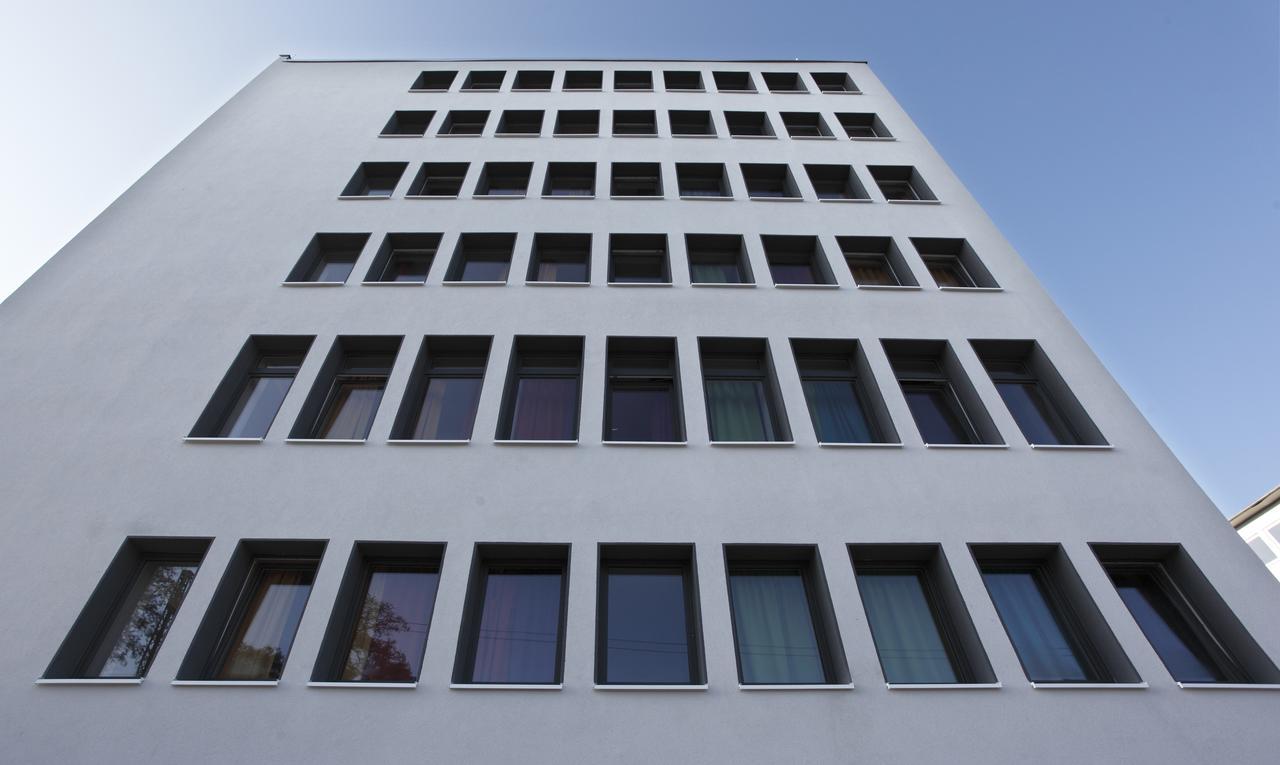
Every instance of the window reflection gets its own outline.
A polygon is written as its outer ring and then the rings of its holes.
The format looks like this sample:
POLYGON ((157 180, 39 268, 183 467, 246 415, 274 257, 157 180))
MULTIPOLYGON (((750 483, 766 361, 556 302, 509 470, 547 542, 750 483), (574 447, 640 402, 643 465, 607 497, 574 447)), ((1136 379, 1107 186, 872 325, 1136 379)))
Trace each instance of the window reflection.
POLYGON ((198 563, 153 560, 145 562, 82 675, 86 677, 113 678, 139 678, 145 675, 177 612, 198 569, 198 563))
POLYGON ((311 590, 316 565, 314 561, 256 562, 249 583, 236 608, 231 635, 222 652, 223 657, 215 678, 221 680, 277 680, 281 675, 311 590))
POLYGON ((341 676, 342 681, 371 682, 415 682, 419 676, 439 577, 434 567, 387 564, 375 564, 371 567, 365 592, 358 610, 351 644, 341 676))

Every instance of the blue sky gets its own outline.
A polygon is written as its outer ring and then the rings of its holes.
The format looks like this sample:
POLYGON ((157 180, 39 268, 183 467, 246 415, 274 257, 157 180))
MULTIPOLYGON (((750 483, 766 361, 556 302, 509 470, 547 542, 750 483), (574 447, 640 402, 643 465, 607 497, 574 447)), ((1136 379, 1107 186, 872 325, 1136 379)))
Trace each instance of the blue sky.
POLYGON ((1273 0, 1036 3, 1032 2, 713 2, 709 0, 388 2, 66 2, 6 3, 0 46, 5 82, 0 147, 9 181, 0 187, 6 246, 0 250, 0 296, 6 295, 188 133, 281 52, 301 57, 601 57, 838 58, 867 59, 1033 269, 1130 395, 1223 511, 1230 515, 1280 482, 1280 246, 1280 5, 1273 0))

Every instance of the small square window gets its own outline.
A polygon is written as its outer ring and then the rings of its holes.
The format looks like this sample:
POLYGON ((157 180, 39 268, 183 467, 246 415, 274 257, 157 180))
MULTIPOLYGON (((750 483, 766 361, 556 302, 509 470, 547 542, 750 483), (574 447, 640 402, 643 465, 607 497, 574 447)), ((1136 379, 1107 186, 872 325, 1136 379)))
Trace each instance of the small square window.
POLYGON ((543 110, 507 110, 502 113, 497 129, 497 135, 514 136, 518 135, 529 136, 538 136, 541 131, 543 119, 543 110))
POLYGON ((570 70, 565 72, 563 87, 565 91, 598 91, 602 89, 603 76, 601 71, 595 70, 570 70))
POLYGON ((611 234, 609 244, 609 273, 608 280, 610 284, 646 284, 667 285, 671 284, 670 270, 666 236, 661 234, 611 234))
POLYGON ((389 233, 384 239, 366 277, 366 281, 372 283, 392 283, 421 284, 425 282, 439 245, 441 238, 440 234, 389 233))
POLYGON ((560 110, 557 115, 553 133, 558 136, 597 136, 599 131, 599 110, 560 110))
POLYGON ((693 71, 664 71, 663 75, 665 90, 670 91, 704 91, 701 73, 695 70, 693 71))
POLYGON ((411 91, 448 91, 457 75, 457 71, 422 71, 411 87, 411 91))
POLYGON ((340 194, 342 197, 363 198, 390 198, 407 166, 406 162, 365 162, 360 165, 340 194))
POLYGON ((369 234, 316 234, 312 239, 292 270, 286 278, 286 283, 314 283, 337 284, 345 283, 368 239, 369 234))
POLYGON ((434 117, 435 111, 395 111, 384 127, 380 135, 387 137, 420 137, 425 135, 429 124, 434 117))
POLYGON ((726 111, 725 116, 730 136, 737 138, 775 138, 775 133, 765 112, 726 111))
POLYGON ((512 89, 516 91, 550 91, 552 84, 554 72, 550 70, 519 70, 516 74, 512 89))
POLYGON ((676 169, 680 197, 723 198, 732 198, 723 164, 711 163, 676 163, 676 169))
POLYGON ((836 116, 848 137, 855 140, 868 140, 872 139, 887 140, 893 137, 876 114, 872 113, 837 113, 836 116))
POLYGON ((560 162, 549 162, 547 168, 546 178, 542 192, 543 196, 589 198, 595 196, 596 172, 596 163, 560 162))
POLYGON ((868 166, 868 170, 888 202, 937 203, 937 198, 913 166, 868 166))
POLYGON ((290 439, 314 439, 360 441, 367 439, 381 402, 389 376, 402 341, 398 336, 349 335, 337 337, 290 433, 290 439))
POLYGON ((801 196, 787 165, 783 164, 742 164, 741 168, 749 197, 761 199, 800 199, 801 196))
POLYGON ((916 238, 910 239, 939 288, 973 288, 998 289, 999 286, 976 253, 966 240, 957 238, 916 238))
POLYGON ((843 93, 856 94, 860 92, 852 79, 847 73, 839 72, 828 72, 824 73, 810 73, 821 93, 843 93))
POLYGON ((808 164, 804 167, 819 200, 830 201, 836 200, 851 201, 870 201, 870 197, 851 165, 822 165, 808 164))
POLYGON ((669 117, 672 135, 679 137, 683 136, 714 137, 716 133, 710 111, 696 110, 673 110, 669 112, 669 117))
POLYGON ((310 336, 271 336, 255 335, 248 339, 217 387, 189 435, 194 438, 261 439, 265 437, 294 381, 314 338, 310 336))
POLYGON ((508 378, 501 408, 498 436, 499 440, 534 441, 577 441, 578 434, 583 345, 582 337, 564 336, 517 336, 513 344, 508 378))
POLYGON ((469 166, 469 163, 437 163, 429 162, 423 164, 410 186, 407 197, 455 197, 459 194, 469 166))
POLYGON ((490 113, 484 110, 455 110, 448 113, 438 133, 439 136, 478 136, 483 133, 490 113))
POLYGON ((913 287, 918 286, 901 253, 890 237, 858 236, 836 237, 854 282, 860 287, 913 287))
POLYGON ((685 238, 690 271, 691 282, 695 284, 735 284, 752 285, 754 281, 746 254, 742 236, 735 234, 687 234, 685 238))
POLYGON ((476 197, 522 197, 526 195, 532 169, 532 163, 524 162, 487 162, 483 168, 475 192, 476 197))
POLYGON ((775 93, 806 93, 807 89, 798 73, 776 72, 763 72, 762 76, 769 91, 775 93))
POLYGON ((752 81, 751 74, 747 72, 715 71, 712 76, 718 92, 756 93, 756 89, 752 81))
POLYGON ((653 91, 653 80, 652 73, 648 71, 616 71, 613 78, 615 91, 629 90, 634 91, 653 91))
POLYGON ((816 236, 772 235, 762 235, 761 239, 771 276, 776 285, 806 286, 835 285, 835 280, 831 273, 816 236))
POLYGON ((501 89, 506 73, 502 71, 472 71, 467 76, 462 87, 462 91, 497 91, 501 89))
POLYGON ((539 234, 535 235, 526 281, 540 283, 585 284, 590 282, 591 234, 539 234))
POLYGON ((657 136, 657 132, 655 112, 651 110, 613 110, 613 135, 618 136, 626 135, 631 136, 657 136))
POLYGON ((464 233, 459 238, 450 267, 444 279, 448 282, 466 282, 486 284, 505 284, 513 254, 516 234, 512 233, 494 234, 464 233))
POLYGON ((791 138, 832 138, 832 133, 819 113, 815 112, 783 112, 779 114, 791 138))
POLYGON ((392 430, 392 439, 420 441, 470 441, 491 346, 491 338, 480 336, 426 336, 423 342, 392 430))
POLYGON ((620 197, 662 197, 663 193, 660 168, 659 163, 611 163, 611 196, 620 197))

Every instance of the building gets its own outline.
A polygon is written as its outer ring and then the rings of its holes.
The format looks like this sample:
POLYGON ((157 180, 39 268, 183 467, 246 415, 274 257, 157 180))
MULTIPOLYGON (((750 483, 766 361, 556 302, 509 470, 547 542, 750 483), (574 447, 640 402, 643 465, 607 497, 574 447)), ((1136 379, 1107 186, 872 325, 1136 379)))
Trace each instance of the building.
POLYGON ((1280 485, 1269 492, 1231 518, 1231 524, 1273 575, 1280 580, 1280 485))
POLYGON ((0 730, 9 762, 393 761, 494 762, 1217 762, 1256 759, 1274 743, 1237 736, 1240 727, 1268 730, 1279 704, 1280 609, 1252 597, 1266 575, 866 63, 823 61, 439 61, 335 62, 279 60, 264 71, 112 205, 0 308, 6 431, 0 477, 7 488, 0 605, 0 730))

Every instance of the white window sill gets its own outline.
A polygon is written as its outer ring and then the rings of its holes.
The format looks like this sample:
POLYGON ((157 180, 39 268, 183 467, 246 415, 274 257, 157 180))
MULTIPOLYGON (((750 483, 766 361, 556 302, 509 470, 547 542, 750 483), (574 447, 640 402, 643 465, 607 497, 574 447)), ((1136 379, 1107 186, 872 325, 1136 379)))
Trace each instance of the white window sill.
POLYGON ((639 684, 635 685, 615 684, 594 684, 593 689, 597 691, 606 691, 610 692, 625 691, 663 692, 668 691, 682 692, 699 691, 706 691, 710 688, 707 684, 667 685, 645 685, 639 684))
POLYGON ((688 441, 628 441, 602 440, 603 446, 629 446, 652 447, 682 447, 687 446, 688 441))
POLYGON ((577 92, 588 92, 592 93, 599 92, 603 92, 603 88, 562 88, 562 92, 568 92, 572 93, 577 92))
POLYGON ((836 140, 836 136, 832 135, 825 135, 821 136, 789 136, 793 140, 808 140, 831 141, 836 140))
POLYGON ((453 690, 484 690, 507 691, 560 691, 564 688, 562 683, 552 684, 509 684, 459 683, 450 683, 449 688, 453 690))
POLYGON ((312 438, 286 438, 284 443, 299 444, 336 445, 362 445, 366 443, 367 439, 344 439, 312 438))
POLYGON ((566 195, 544 194, 540 198, 548 200, 591 200, 595 199, 595 195, 566 195))
POLYGON ((264 437, 251 438, 233 437, 184 437, 182 442, 189 443, 207 443, 211 444, 215 443, 226 444, 258 444, 264 441, 264 437))
POLYGON ((565 282, 545 281, 527 280, 523 283, 527 286, 538 287, 589 287, 591 282, 565 282))
POLYGON ((819 93, 823 95, 835 95, 839 96, 844 95, 863 95, 862 91, 856 90, 820 90, 819 93))
POLYGON ((940 200, 885 200, 891 204, 918 205, 937 205, 941 204, 940 200))
POLYGON ((419 686, 417 682, 406 682, 402 683, 396 682, 307 682, 307 688, 360 689, 415 689, 419 686))
POLYGON ((567 134, 561 133, 553 133, 552 136, 558 138, 595 138, 599 137, 599 132, 587 134, 585 133, 571 133, 567 134))
POLYGON ((1029 444, 1032 449, 1044 451, 1101 451, 1114 450, 1114 446, 1109 444, 1079 444, 1071 445, 1049 444, 1029 444))
POLYGON ((483 137, 483 133, 438 133, 435 137, 442 138, 479 138, 483 137))
POLYGON ((798 196, 773 197, 763 196, 753 196, 749 194, 749 200, 757 202, 802 202, 806 201, 802 197, 798 196))
POLYGON ((776 441, 717 441, 713 440, 709 442, 711 446, 716 447, 787 447, 796 445, 794 440, 776 441))
POLYGON ((856 285, 857 289, 881 291, 921 291, 922 287, 915 285, 856 285))
POLYGON ((608 282, 606 286, 613 287, 638 287, 642 288, 665 287, 672 287, 674 283, 668 282, 608 282))
POLYGON ((839 289, 839 284, 799 284, 783 283, 781 284, 774 284, 774 288, 783 289, 839 289))
POLYGON ((1177 682, 1178 687, 1184 690, 1251 690, 1274 691, 1280 690, 1280 684, 1246 683, 1189 683, 1177 682))
POLYGON ((863 443, 847 442, 823 442, 819 441, 818 446, 824 448, 903 448, 902 442, 869 442, 863 443))
POLYGON ((726 202, 735 200, 733 196, 717 196, 695 195, 680 195, 679 199, 683 201, 703 201, 726 202))
POLYGON ((445 93, 450 92, 448 88, 441 89, 429 88, 412 88, 407 92, 414 93, 445 93))
POLYGON ((499 132, 494 134, 494 138, 537 138, 541 137, 541 133, 509 133, 499 132))
POLYGON ((1032 688, 1039 690, 1139 690, 1146 689, 1150 686, 1146 682, 1126 683, 1043 683, 1031 682, 1032 688))
POLYGON ((665 199, 664 195, 611 195, 609 199, 622 201, 627 200, 640 200, 657 201, 665 199))
POLYGON ((346 201, 385 201, 391 199, 392 195, 339 195, 338 199, 346 201))
POLYGON ((137 686, 143 684, 143 678, 40 678, 35 680, 35 684, 48 686, 61 685, 76 685, 83 686, 88 685, 111 686, 137 686))
POLYGON ((298 281, 284 281, 279 284, 285 287, 299 287, 303 288, 326 287, 341 287, 345 286, 345 281, 339 282, 298 281))
POLYGON ((425 137, 425 133, 419 134, 387 134, 379 134, 378 138, 391 138, 395 139, 408 138, 421 138, 425 137))
POLYGON ((705 88, 666 88, 664 92, 671 93, 703 93, 707 92, 705 88))
POLYGON ((611 137, 618 138, 658 138, 660 134, 656 133, 613 133, 611 137))
POLYGON ((1007 449, 1010 447, 1006 444, 938 444, 924 443, 925 448, 938 449, 1007 449))
POLYGON ((718 137, 716 134, 677 134, 673 133, 671 138, 680 139, 714 139, 718 137))
POLYGON ((776 684, 772 685, 746 684, 739 683, 739 690, 746 691, 848 691, 854 689, 854 683, 838 684, 776 684))
POLYGON ((279 680, 264 680, 258 681, 238 680, 174 680, 169 683, 173 686, 194 687, 275 687, 279 685, 279 680))
POLYGON ((987 690, 1002 689, 1002 683, 996 682, 993 683, 886 683, 886 688, 890 690, 987 690))
POLYGON ((818 202, 835 203, 871 203, 873 200, 869 198, 820 198, 818 202))
POLYGON ((389 439, 386 443, 393 445, 406 445, 421 446, 444 445, 466 445, 470 443, 470 439, 389 439))
POLYGON ((405 199, 425 200, 442 199, 458 199, 458 194, 448 195, 442 195, 405 195, 405 199))
POLYGON ((421 287, 426 285, 425 279, 421 281, 365 281, 359 282, 362 286, 385 287, 421 287))
POLYGON ((569 440, 539 440, 517 439, 496 439, 493 443, 497 445, 512 446, 575 446, 579 443, 577 439, 569 440))
POLYGON ((937 289, 941 291, 956 292, 1002 292, 1004 288, 998 287, 967 287, 941 286, 937 289))
POLYGON ((777 140, 777 135, 732 135, 729 137, 736 139, 763 140, 777 140))
POLYGON ((897 141, 896 137, 888 136, 884 137, 878 136, 873 137, 850 137, 850 140, 856 141, 875 142, 886 142, 897 141))
POLYGON ((447 280, 442 282, 442 286, 459 287, 475 287, 479 286, 483 287, 506 286, 507 281, 483 281, 479 280, 473 281, 459 281, 447 280))
POLYGON ((760 91, 754 89, 744 90, 722 89, 718 89, 717 92, 721 94, 756 94, 760 91))
POLYGON ((690 287, 707 288, 754 288, 756 283, 733 283, 723 282, 706 283, 692 282, 690 287))
POLYGON ((476 200, 522 200, 526 198, 527 194, 510 195, 504 194, 476 194, 471 197, 476 200))

